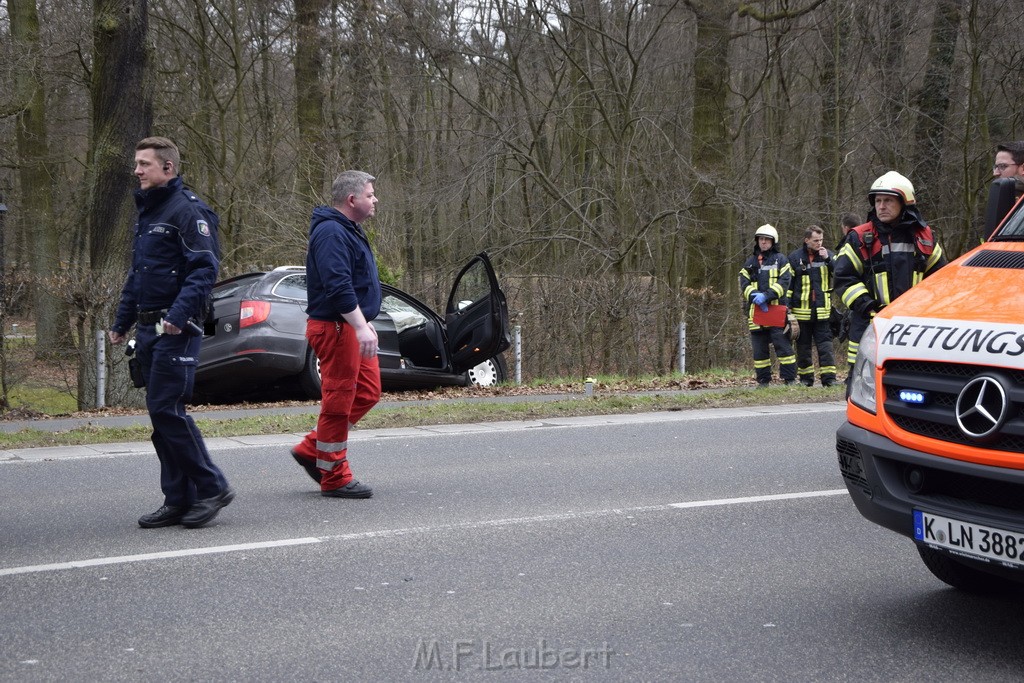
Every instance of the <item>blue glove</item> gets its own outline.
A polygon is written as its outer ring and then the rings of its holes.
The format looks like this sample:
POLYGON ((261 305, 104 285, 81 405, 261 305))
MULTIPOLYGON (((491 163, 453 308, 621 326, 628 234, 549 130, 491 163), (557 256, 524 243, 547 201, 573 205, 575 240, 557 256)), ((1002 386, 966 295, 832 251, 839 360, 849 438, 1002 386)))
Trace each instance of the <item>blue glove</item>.
POLYGON ((764 312, 768 312, 767 295, 761 292, 756 292, 752 297, 752 303, 760 308, 764 312))

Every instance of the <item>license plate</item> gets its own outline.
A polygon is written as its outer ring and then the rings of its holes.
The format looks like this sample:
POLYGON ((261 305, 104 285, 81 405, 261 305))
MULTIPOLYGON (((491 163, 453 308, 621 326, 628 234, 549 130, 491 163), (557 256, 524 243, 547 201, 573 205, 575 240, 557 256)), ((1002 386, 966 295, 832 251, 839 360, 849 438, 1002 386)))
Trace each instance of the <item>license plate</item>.
POLYGON ((956 554, 998 563, 1005 566, 1024 569, 1024 534, 952 519, 915 510, 914 514, 914 537, 919 541, 948 550, 956 554))

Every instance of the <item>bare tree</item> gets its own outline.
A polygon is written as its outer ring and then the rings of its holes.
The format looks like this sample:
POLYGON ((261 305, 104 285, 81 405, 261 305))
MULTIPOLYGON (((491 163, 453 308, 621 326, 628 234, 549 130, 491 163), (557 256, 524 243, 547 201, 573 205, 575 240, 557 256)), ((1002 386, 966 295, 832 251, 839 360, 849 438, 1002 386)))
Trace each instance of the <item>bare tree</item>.
MULTIPOLYGON (((951 85, 954 74, 954 59, 961 19, 962 0, 938 0, 931 31, 925 76, 914 96, 917 112, 917 121, 915 127, 915 151, 912 171, 917 179, 917 186, 925 190, 934 189, 934 182, 939 179, 945 147, 944 143, 951 103, 951 85)), ((939 192, 934 192, 935 198, 939 199, 939 192)))
POLYGON ((329 4, 328 0, 294 0, 296 21, 295 66, 296 115, 298 134, 298 194, 306 198, 311 204, 321 202, 325 171, 325 149, 324 84, 322 76, 324 66, 322 21, 329 4))
POLYGON ((151 85, 145 77, 148 58, 146 47, 148 23, 147 0, 95 0, 93 20, 93 65, 91 74, 92 128, 88 158, 90 192, 87 218, 89 253, 88 273, 78 280, 81 284, 77 310, 77 331, 81 351, 77 401, 82 409, 95 403, 94 339, 96 331, 105 329, 112 314, 111 283, 124 282, 125 258, 131 238, 129 228, 133 223, 134 205, 131 198, 135 183, 131 171, 135 143, 150 132, 152 121, 151 85), (98 291, 105 293, 97 300, 89 294, 96 290, 85 283, 102 284, 98 291))
POLYGON ((857 67, 854 57, 852 26, 853 22, 852 6, 842 3, 831 3, 826 9, 826 17, 821 24, 821 49, 822 60, 817 66, 821 116, 818 140, 818 204, 830 212, 820 219, 834 241, 840 237, 838 226, 840 215, 852 209, 839 204, 843 194, 841 186, 848 155, 849 123, 852 116, 855 102, 853 83, 857 67))
POLYGON ((66 305, 54 292, 50 279, 58 275, 60 268, 60 253, 58 247, 59 228, 55 219, 53 200, 54 185, 51 173, 44 88, 43 52, 40 41, 39 20, 34 0, 9 0, 8 5, 12 38, 31 59, 15 76, 15 90, 20 101, 15 123, 20 174, 22 220, 30 243, 30 263, 33 276, 32 299, 36 328, 36 355, 50 358, 60 352, 66 352, 70 339, 66 305))

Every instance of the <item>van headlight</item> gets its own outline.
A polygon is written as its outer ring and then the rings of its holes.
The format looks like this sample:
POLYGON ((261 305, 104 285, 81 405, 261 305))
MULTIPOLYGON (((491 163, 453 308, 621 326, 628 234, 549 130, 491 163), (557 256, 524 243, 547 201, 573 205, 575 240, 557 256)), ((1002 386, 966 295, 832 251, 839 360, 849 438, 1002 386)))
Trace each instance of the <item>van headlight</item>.
POLYGON ((877 353, 876 336, 873 324, 869 325, 862 337, 859 345, 858 354, 852 372, 852 376, 850 384, 850 400, 856 405, 874 414, 877 410, 875 373, 877 353))

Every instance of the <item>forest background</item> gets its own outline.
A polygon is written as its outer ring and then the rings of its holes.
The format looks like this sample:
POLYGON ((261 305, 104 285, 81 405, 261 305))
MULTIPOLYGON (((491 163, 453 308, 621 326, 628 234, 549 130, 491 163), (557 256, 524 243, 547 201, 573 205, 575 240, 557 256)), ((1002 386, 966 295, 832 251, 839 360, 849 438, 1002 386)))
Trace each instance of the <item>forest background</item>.
MULTIPOLYGON (((786 252, 799 247, 805 227, 820 224, 834 245, 843 212, 867 213, 866 191, 875 178, 893 168, 912 179, 924 214, 952 257, 977 244, 996 143, 1024 137, 1024 4, 1018 0, 655 0, 32 0, 0 0, 0 171, 2 259, 0 317, 27 316, 36 323, 36 355, 66 359, 75 376, 80 408, 94 403, 96 333, 109 326, 127 267, 134 210, 133 144, 150 133, 171 137, 183 151, 183 178, 221 214, 222 277, 304 261, 309 214, 339 170, 359 167, 378 176, 379 213, 368 226, 383 269, 401 287, 438 306, 454 273, 473 253, 489 251, 508 297, 512 323, 523 326, 523 378, 672 372, 677 369, 679 324, 687 323, 686 368, 701 369, 745 362, 750 350, 736 279, 757 225, 774 223, 786 252)), ((15 369, 3 353, 4 399, 15 369)), ((111 383, 108 404, 122 400, 124 383, 111 383)))

